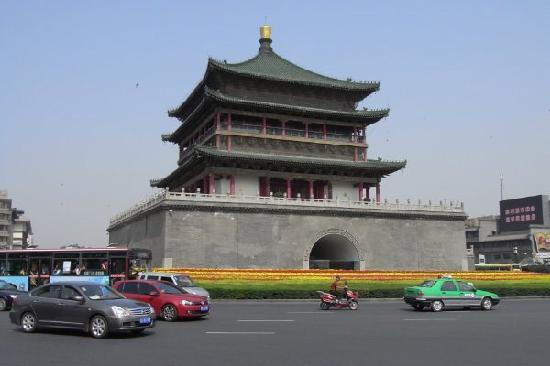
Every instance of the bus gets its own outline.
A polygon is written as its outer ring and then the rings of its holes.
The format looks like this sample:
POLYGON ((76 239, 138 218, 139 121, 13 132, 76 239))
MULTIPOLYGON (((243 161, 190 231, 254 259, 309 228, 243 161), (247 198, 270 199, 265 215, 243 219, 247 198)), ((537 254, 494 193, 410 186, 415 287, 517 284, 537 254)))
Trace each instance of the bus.
POLYGON ((103 248, 82 248, 48 249, 0 250, 0 279, 12 284, 21 290, 28 291, 40 285, 62 281, 90 281, 110 285, 120 280, 136 278, 138 272, 150 270, 152 255, 151 250, 122 247, 105 247, 103 248))

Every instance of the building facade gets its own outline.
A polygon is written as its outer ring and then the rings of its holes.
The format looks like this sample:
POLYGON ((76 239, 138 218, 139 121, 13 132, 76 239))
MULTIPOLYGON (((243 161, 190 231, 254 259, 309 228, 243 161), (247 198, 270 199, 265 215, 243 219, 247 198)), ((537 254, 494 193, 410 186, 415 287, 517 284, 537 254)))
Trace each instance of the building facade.
POLYGON ((503 264, 520 263, 525 259, 534 258, 541 262, 550 260, 550 203, 547 195, 534 196, 500 201, 500 215, 466 220, 466 236, 467 246, 472 249, 477 263, 494 264, 503 264))
POLYGON ((11 244, 11 226, 12 200, 8 197, 8 193, 5 191, 0 191, 0 248, 9 248, 11 244))
POLYGON ((425 203, 390 203, 381 199, 382 179, 406 166, 406 161, 390 161, 369 158, 367 132, 369 126, 388 116, 389 110, 357 109, 358 103, 380 89, 380 83, 333 79, 304 69, 283 58, 272 50, 269 26, 260 29, 260 47, 257 56, 240 63, 230 63, 209 59, 204 77, 183 103, 168 114, 181 122, 180 127, 161 139, 178 145, 179 153, 176 169, 164 178, 152 180, 151 186, 164 190, 148 201, 114 218, 109 226, 110 242, 151 247, 159 264, 168 266, 277 267, 284 268, 461 268, 464 256, 463 226, 465 215, 462 206, 425 203), (420 243, 424 235, 429 238, 420 243))
POLYGON ((24 211, 12 207, 12 199, 10 199, 6 191, 0 191, 0 248, 9 249, 26 249, 32 242, 32 229, 30 220, 22 217, 24 211))

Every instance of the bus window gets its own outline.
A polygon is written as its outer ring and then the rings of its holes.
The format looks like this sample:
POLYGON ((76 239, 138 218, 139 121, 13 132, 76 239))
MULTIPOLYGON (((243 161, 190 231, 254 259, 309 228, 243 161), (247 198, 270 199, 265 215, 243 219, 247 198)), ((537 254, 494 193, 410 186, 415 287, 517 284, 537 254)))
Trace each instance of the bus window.
POLYGON ((28 273, 28 267, 27 269, 28 264, 26 254, 16 253, 12 253, 8 255, 7 267, 8 275, 21 276, 26 276, 28 273))
POLYGON ((147 271, 150 269, 151 263, 152 254, 151 250, 145 249, 138 249, 134 248, 129 250, 128 257, 129 255, 129 268, 128 272, 130 277, 135 278, 137 277, 138 273, 147 271))
POLYGON ((126 262, 125 258, 111 258, 110 261, 110 266, 109 270, 111 275, 123 275, 125 274, 126 266, 126 262))
POLYGON ((71 275, 75 273, 76 269, 80 264, 80 253, 54 253, 54 275, 71 275))
POLYGON ((44 258, 36 258, 32 257, 29 261, 29 274, 39 275, 44 276, 50 275, 51 267, 51 259, 50 257, 44 258))
POLYGON ((82 253, 82 261, 83 275, 102 276, 107 275, 107 253, 82 253))

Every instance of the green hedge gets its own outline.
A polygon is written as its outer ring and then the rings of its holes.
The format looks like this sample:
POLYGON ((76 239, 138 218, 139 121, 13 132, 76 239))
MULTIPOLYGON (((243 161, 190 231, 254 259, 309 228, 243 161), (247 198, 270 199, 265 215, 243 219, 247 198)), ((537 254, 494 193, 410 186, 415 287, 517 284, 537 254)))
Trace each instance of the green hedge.
MULTIPOLYGON (((303 283, 299 284, 289 283, 248 283, 244 282, 230 283, 218 283, 214 282, 208 283, 198 283, 208 289, 213 299, 315 299, 319 297, 315 290, 328 291, 328 283, 303 283)), ((500 296, 550 296, 550 281, 479 281, 475 283, 477 288, 495 293, 500 296)), ((411 286, 415 284, 407 281, 385 282, 350 282, 350 288, 359 293, 360 298, 402 298, 404 287, 411 286)))

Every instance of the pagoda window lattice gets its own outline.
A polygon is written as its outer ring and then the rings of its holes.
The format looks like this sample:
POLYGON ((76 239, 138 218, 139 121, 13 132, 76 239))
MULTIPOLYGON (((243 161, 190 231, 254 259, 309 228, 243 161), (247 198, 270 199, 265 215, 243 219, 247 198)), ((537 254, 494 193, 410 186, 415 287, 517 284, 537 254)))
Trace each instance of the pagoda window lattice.
POLYGON ((270 135, 283 135, 283 124, 281 120, 267 118, 266 121, 266 133, 270 135))
POLYGON ((271 178, 270 181, 270 192, 272 192, 274 197, 276 197, 281 198, 285 196, 287 187, 286 186, 286 180, 281 178, 271 178))
POLYGON ((305 137, 305 126, 303 122, 297 121, 288 121, 286 124, 286 135, 294 137, 305 137))
POLYGON ((253 133, 262 133, 262 117, 250 116, 246 115, 232 114, 232 130, 237 131, 253 133))
POLYGON ((318 139, 323 139, 324 137, 323 129, 323 125, 319 124, 309 124, 308 127, 308 136, 309 138, 318 139))
POLYGON ((306 199, 310 198, 309 195, 309 183, 307 180, 301 179, 295 179, 291 181, 292 193, 292 198, 298 198, 298 196, 302 199, 306 199))

